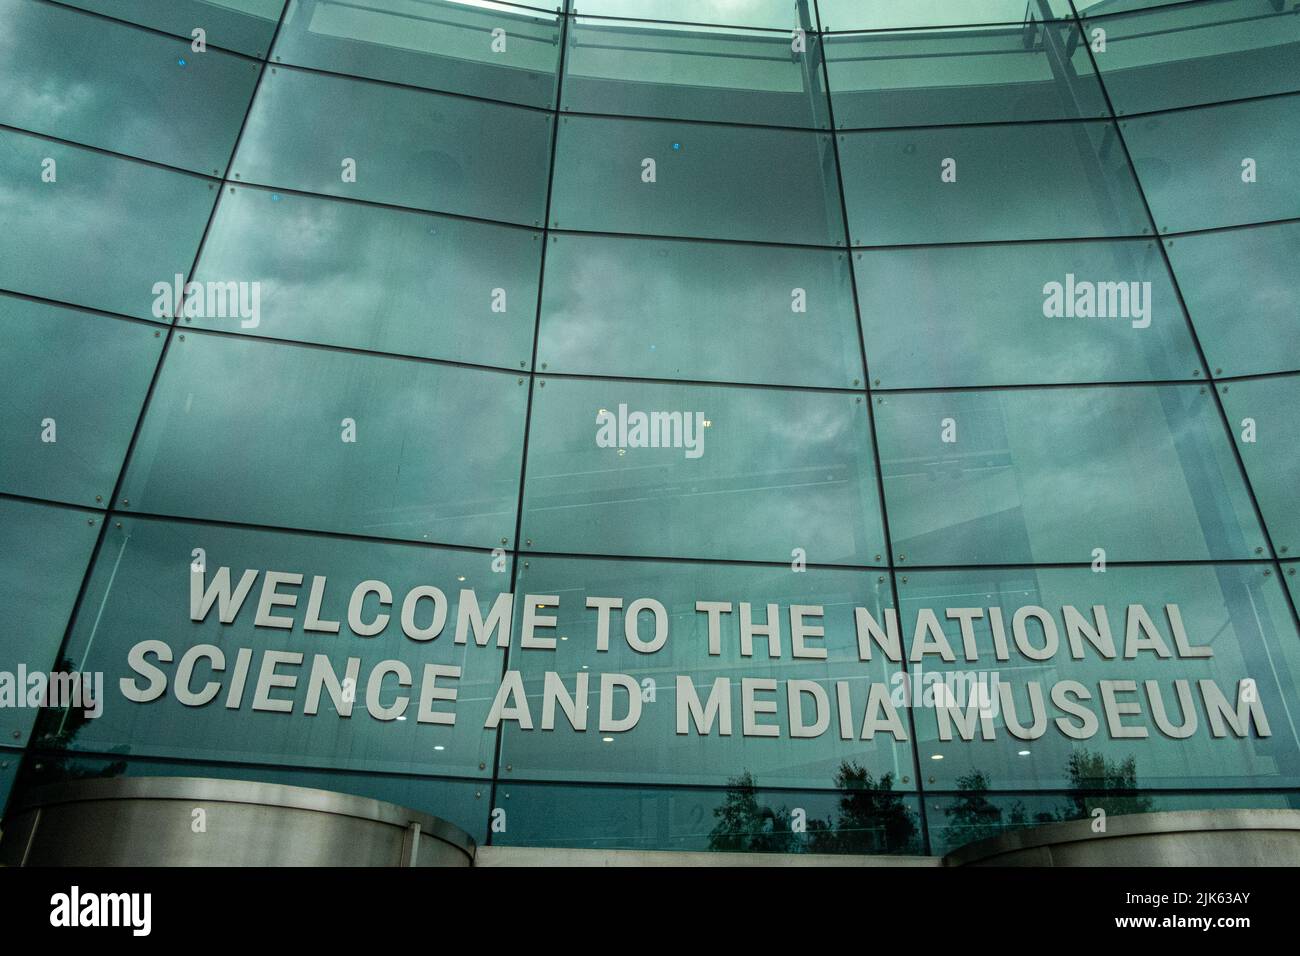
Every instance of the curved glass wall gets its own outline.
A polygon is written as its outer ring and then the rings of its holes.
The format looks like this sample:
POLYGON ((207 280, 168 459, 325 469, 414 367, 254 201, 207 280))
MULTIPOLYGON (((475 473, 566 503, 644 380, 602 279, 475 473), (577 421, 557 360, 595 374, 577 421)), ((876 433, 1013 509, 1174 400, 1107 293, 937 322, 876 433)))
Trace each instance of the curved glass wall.
POLYGON ((929 854, 1032 823, 1153 810, 1300 806, 1300 522, 1294 502, 1300 369, 1300 10, 1294 0, 590 0, 586 3, 403 0, 0 0, 0 209, 0 599, 14 619, 0 642, 0 795, 68 777, 169 774, 259 779, 353 792, 435 812, 487 843, 566 847, 929 854))

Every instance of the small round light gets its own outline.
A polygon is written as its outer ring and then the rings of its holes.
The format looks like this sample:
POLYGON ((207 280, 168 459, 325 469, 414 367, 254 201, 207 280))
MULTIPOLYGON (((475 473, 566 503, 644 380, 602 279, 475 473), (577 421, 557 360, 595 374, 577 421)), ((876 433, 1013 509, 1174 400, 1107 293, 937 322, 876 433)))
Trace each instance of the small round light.
POLYGON ((944 759, 943 754, 933 754, 930 759, 935 760, 940 760, 944 759))
POLYGON ((602 738, 603 742, 610 743, 614 742, 614 738, 607 736, 602 738))

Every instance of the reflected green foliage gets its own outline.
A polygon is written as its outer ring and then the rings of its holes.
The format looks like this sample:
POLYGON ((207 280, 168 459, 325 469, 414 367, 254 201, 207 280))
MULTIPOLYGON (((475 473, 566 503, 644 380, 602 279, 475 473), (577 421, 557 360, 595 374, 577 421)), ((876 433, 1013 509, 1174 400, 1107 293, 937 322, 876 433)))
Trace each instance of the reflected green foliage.
POLYGON ((892 771, 882 775, 878 782, 866 768, 845 760, 835 775, 834 786, 841 791, 837 816, 824 819, 807 818, 805 829, 796 830, 795 811, 785 806, 774 808, 760 802, 752 774, 746 772, 730 781, 724 803, 713 811, 719 821, 710 833, 709 848, 716 851, 846 853, 914 852, 919 829, 916 813, 905 804, 903 794, 894 792, 892 771))
POLYGON ((942 810, 948 826, 943 839, 949 849, 997 836, 1004 832, 1031 826, 1093 818, 1098 810, 1104 811, 1105 817, 1153 812, 1158 809, 1155 800, 1139 791, 1136 757, 1132 755, 1119 759, 1111 759, 1104 754, 1083 749, 1072 753, 1067 764, 1070 786, 1061 804, 1030 810, 1021 799, 1004 806, 989 796, 990 780, 984 771, 975 769, 957 779, 957 792, 942 810))
POLYGON ((1077 819, 1089 817, 1096 809, 1103 809, 1107 815, 1116 815, 1151 812, 1155 805, 1151 798, 1138 793, 1136 758, 1131 755, 1120 761, 1110 760, 1102 754, 1082 749, 1071 755, 1069 762, 1071 785, 1067 806, 1059 819, 1077 819))

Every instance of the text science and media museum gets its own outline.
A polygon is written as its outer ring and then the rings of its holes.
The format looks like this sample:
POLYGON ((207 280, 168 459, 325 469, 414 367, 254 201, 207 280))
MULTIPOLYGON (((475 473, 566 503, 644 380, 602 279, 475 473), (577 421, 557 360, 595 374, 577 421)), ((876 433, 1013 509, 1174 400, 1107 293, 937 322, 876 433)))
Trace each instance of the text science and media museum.
POLYGON ((594 0, 572 5, 424 0, 0 0, 0 608, 0 801, 10 822, 50 785, 182 776, 314 788, 390 802, 454 823, 480 846, 944 856, 970 843, 1040 825, 1174 811, 1300 810, 1300 12, 1296 0, 594 0))

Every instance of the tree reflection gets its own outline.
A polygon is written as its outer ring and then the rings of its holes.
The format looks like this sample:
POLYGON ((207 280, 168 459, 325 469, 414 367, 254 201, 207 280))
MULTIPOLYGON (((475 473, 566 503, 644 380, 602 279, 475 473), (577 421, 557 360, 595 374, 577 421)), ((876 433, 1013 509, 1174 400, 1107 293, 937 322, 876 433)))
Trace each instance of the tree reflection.
POLYGON ((918 814, 906 805, 905 794, 893 791, 894 777, 891 771, 876 780, 866 768, 844 760, 832 781, 840 794, 836 815, 823 819, 811 816, 802 817, 783 805, 776 809, 760 802, 752 774, 746 772, 730 780, 723 803, 713 811, 718 820, 709 836, 709 849, 720 851, 844 853, 886 853, 917 852, 918 814))

